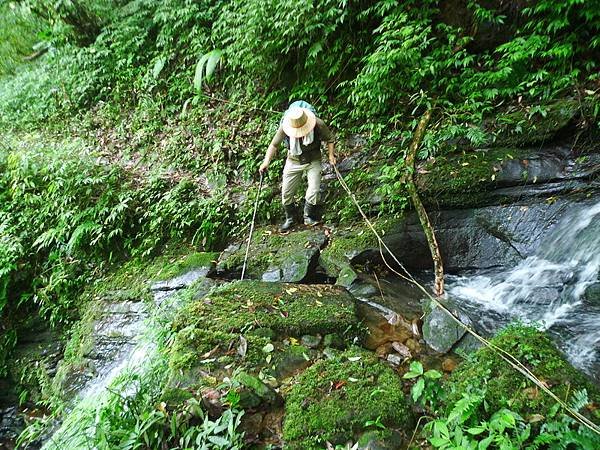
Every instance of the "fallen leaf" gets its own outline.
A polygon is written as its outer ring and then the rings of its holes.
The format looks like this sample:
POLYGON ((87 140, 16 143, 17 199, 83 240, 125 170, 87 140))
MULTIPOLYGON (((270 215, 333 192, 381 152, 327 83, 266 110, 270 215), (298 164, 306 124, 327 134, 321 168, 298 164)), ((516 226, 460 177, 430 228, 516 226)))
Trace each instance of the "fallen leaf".
POLYGON ((299 343, 298 339, 294 338, 295 337, 290 337, 289 340, 290 344, 296 346, 294 345, 298 345, 299 343))
POLYGON ((237 349, 238 354, 243 358, 246 356, 247 350, 247 340, 242 336, 240 336, 240 342, 237 349))
POLYGON ((361 356, 357 356, 353 357, 348 357, 348 360, 351 362, 355 362, 360 360, 361 358, 361 356))
POLYGON ((272 352, 274 349, 274 347, 272 343, 267 343, 262 349, 263 352, 268 353, 272 352))
POLYGON ((407 346, 399 342, 393 342, 392 344, 392 348, 399 354, 405 358, 411 358, 412 356, 411 352, 407 346))
POLYGON ((290 295, 298 291, 298 289, 296 288, 288 288, 290 289, 286 289, 286 293, 290 294, 290 295))

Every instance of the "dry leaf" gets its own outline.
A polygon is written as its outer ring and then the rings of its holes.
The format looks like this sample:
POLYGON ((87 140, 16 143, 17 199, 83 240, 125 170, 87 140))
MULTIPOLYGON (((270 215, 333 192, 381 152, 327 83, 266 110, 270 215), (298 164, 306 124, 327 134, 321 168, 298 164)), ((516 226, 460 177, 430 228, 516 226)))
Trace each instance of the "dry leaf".
POLYGON ((243 358, 246 356, 247 350, 247 340, 242 336, 240 336, 240 342, 237 349, 238 354, 243 358))

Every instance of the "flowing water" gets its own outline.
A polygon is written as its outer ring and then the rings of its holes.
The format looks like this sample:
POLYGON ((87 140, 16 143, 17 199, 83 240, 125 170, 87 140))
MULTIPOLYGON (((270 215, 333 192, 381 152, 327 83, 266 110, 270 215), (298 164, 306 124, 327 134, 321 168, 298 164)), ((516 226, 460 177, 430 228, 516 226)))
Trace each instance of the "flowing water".
POLYGON ((551 333, 572 364, 584 371, 600 383, 600 302, 587 302, 584 293, 587 287, 599 281, 600 263, 600 203, 576 205, 556 224, 542 240, 534 254, 528 257, 515 267, 507 270, 498 270, 474 276, 452 276, 448 278, 447 290, 450 301, 473 316, 484 331, 491 332, 516 318, 528 323, 536 323, 551 333))
MULTIPOLYGON (((98 366, 97 375, 76 390, 75 399, 63 423, 46 438, 41 439, 45 441, 42 450, 63 450, 67 448, 73 450, 93 448, 92 444, 96 426, 94 414, 82 413, 86 411, 99 411, 107 400, 106 393, 116 381, 120 397, 126 397, 134 393, 138 382, 135 376, 142 377, 151 369, 153 364, 157 364, 160 357, 157 346, 161 329, 168 325, 182 305, 182 298, 174 294, 188 287, 206 275, 209 270, 204 268, 190 271, 178 277, 163 282, 155 283, 151 288, 153 292, 153 311, 150 315, 140 302, 140 307, 122 306, 131 302, 116 303, 112 306, 116 314, 109 316, 106 322, 100 321, 96 324, 94 332, 97 338, 118 335, 127 339, 118 339, 110 348, 110 362, 98 366)), ((213 281, 204 278, 202 287, 196 289, 207 291, 214 285, 213 281)))

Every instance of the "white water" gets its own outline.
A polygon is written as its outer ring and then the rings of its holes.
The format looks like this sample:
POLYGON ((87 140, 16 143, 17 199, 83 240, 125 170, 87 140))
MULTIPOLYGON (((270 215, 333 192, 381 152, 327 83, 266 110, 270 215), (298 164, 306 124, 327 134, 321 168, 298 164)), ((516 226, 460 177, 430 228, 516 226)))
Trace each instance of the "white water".
POLYGON ((470 277, 449 277, 447 287, 448 296, 467 311, 478 315, 477 320, 486 330, 491 331, 512 320, 519 319, 525 322, 538 324, 557 337, 557 341, 572 363, 600 381, 600 305, 586 304, 581 296, 589 285, 598 281, 600 269, 600 202, 592 205, 575 205, 551 231, 542 240, 536 252, 512 269, 470 277))

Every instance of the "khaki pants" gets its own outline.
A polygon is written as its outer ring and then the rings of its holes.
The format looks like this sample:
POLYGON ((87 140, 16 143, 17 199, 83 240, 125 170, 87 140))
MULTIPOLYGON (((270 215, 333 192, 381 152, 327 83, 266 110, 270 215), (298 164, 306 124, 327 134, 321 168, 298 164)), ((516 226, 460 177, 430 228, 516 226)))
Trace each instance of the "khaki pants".
POLYGON ((316 206, 320 189, 321 173, 321 162, 319 160, 304 164, 298 163, 287 159, 283 171, 282 202, 284 206, 293 204, 295 195, 302 180, 303 175, 306 174, 308 185, 305 197, 306 202, 316 206))

